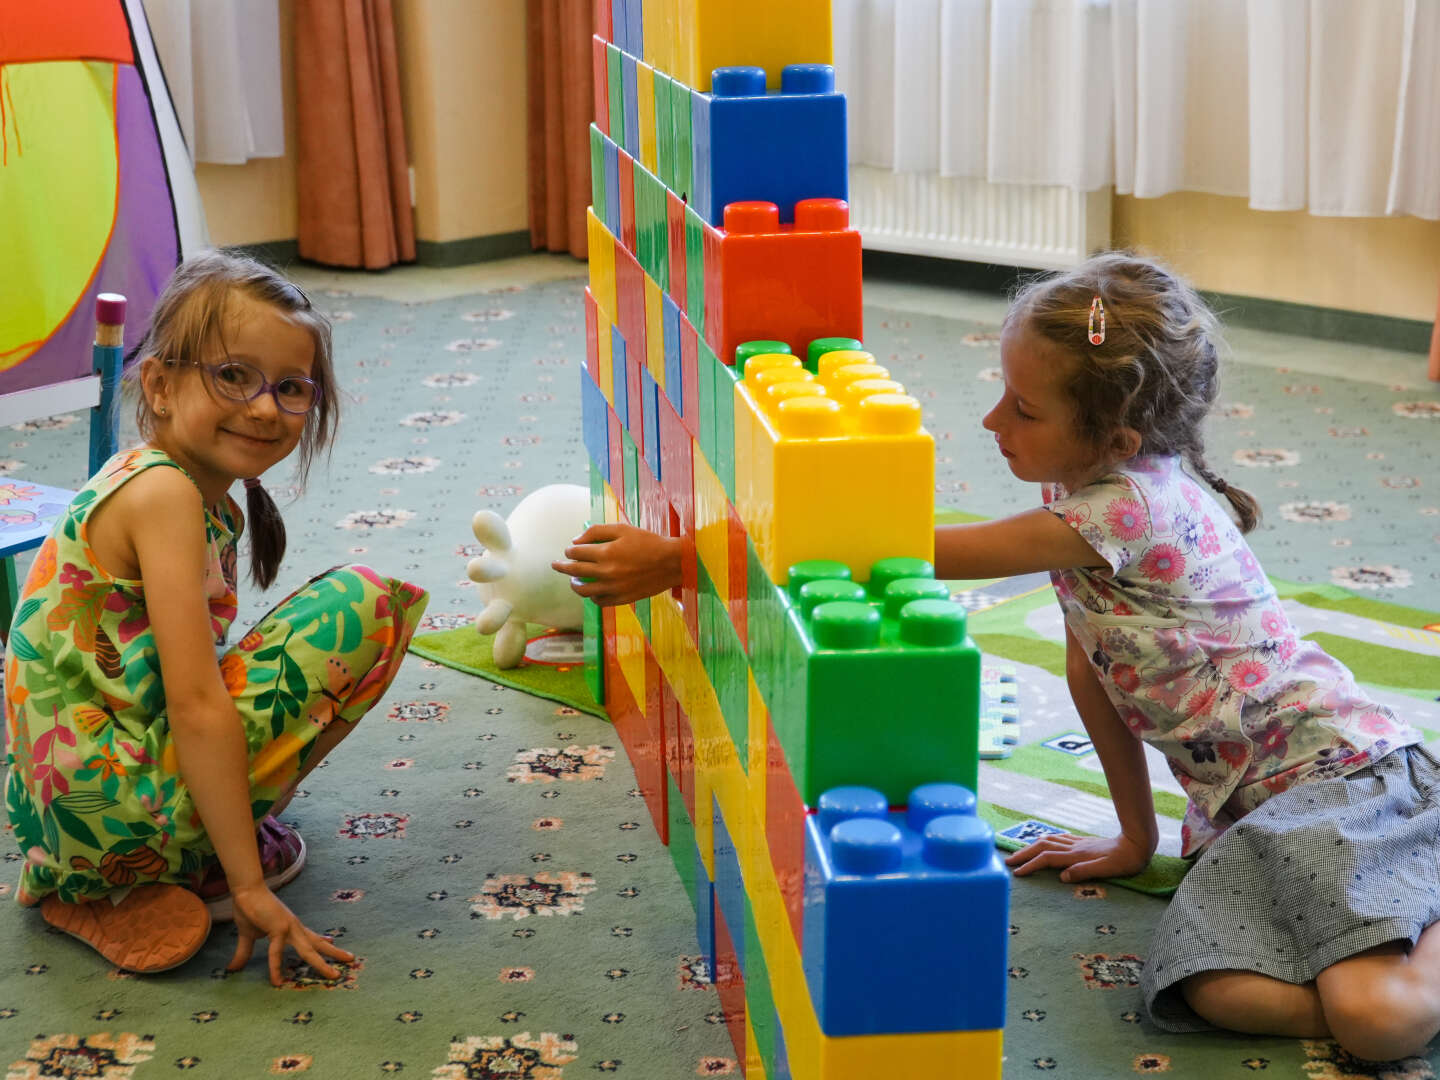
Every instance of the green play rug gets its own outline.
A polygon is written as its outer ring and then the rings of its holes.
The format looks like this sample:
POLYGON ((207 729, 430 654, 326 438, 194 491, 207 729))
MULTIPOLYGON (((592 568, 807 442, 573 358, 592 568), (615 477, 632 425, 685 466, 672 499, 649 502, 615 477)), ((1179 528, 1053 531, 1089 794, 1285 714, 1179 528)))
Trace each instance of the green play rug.
POLYGON ((552 665, 524 660, 516 668, 502 669, 496 665, 493 655, 493 636, 479 634, 472 625, 418 635, 411 640, 410 652, 452 668, 571 707, 582 712, 608 720, 606 709, 594 701, 584 677, 583 667, 579 665, 552 665))
MULTIPOLYGON (((1295 583, 1272 578, 1279 596, 1287 603, 1305 639, 1314 641, 1352 669, 1362 686, 1431 702, 1440 694, 1440 614, 1365 597, 1332 585, 1295 583), (1395 641, 1394 646, 1375 640, 1377 636, 1395 641)), ((986 604, 984 593, 1005 593, 997 584, 966 583, 964 588, 980 596, 978 609, 970 615, 970 632, 987 657, 1029 666, 1062 680, 1066 672, 1063 640, 1039 633, 1029 624, 1032 613, 1056 603, 1049 585, 1014 590, 986 604)), ((1102 773, 1080 768, 1074 758, 1047 750, 1043 745, 1026 743, 1004 760, 986 763, 997 768, 1108 799, 1108 791, 1102 773)), ((1042 807, 1005 807, 984 803, 981 814, 996 828, 998 846, 1012 851, 1024 846, 1036 831, 1055 827, 1045 819, 1042 807)), ((1144 873, 1128 879, 1109 879, 1115 884, 1149 894, 1165 896, 1173 894, 1190 863, 1174 856, 1157 855, 1144 873)), ((1184 815, 1184 801, 1172 792, 1155 791, 1156 814, 1178 822, 1184 815)), ((1027 680, 1022 672, 1019 681, 1019 706, 1024 716, 1027 680)), ((1440 733, 1420 727, 1432 743, 1440 733)))

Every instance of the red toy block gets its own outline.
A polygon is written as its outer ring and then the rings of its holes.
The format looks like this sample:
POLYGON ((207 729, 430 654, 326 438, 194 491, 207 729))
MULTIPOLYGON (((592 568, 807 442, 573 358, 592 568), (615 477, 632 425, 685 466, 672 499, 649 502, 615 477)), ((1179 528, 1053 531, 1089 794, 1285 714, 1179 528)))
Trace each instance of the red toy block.
MULTIPOLYGON (((609 108, 608 65, 606 39, 599 32, 592 36, 593 94, 594 122, 602 133, 609 135, 609 108)), ((597 9, 602 3, 608 8, 608 0, 596 0, 597 9)), ((596 207, 596 214, 603 218, 604 208, 596 207)))
MULTIPOLYGON (((713 917, 716 946, 714 981, 721 1002, 723 1015, 740 1063, 746 1060, 745 1020, 746 1014, 746 999, 744 979, 735 945, 721 912, 718 897, 714 902, 713 917)), ((743 927, 736 932, 743 934, 743 927)))
POLYGON ((661 486, 678 520, 668 524, 664 531, 668 536, 694 534, 693 438, 679 417, 668 397, 661 395, 658 408, 661 461, 661 486))
POLYGON ((612 10, 612 0, 594 0, 594 19, 595 35, 607 42, 613 39, 612 10))
POLYGON ((617 149, 620 196, 621 235, 618 239, 632 255, 637 251, 637 242, 635 208, 634 159, 622 149, 617 149))
POLYGON ((674 192, 667 189, 666 197, 668 241, 669 294, 684 314, 686 309, 687 299, 685 202, 674 192))
MULTIPOLYGON (((622 429, 619 418, 614 409, 607 409, 610 476, 611 489, 619 495, 625 491, 624 476, 625 469, 623 440, 621 436, 622 429)), ((625 520, 624 500, 619 498, 619 512, 621 521, 625 520)), ((610 633, 613 638, 613 611, 606 607, 612 618, 610 633)))
POLYGON ((642 454, 637 457, 639 503, 641 516, 640 527, 657 534, 666 535, 669 531, 669 510, 670 504, 665 491, 642 454))
POLYGON ((748 340, 770 339, 787 341, 795 355, 806 356, 809 342, 820 337, 845 336, 863 340, 860 233, 848 227, 848 205, 839 199, 805 199, 796 204, 795 225, 780 226, 777 205, 763 202, 731 203, 725 210, 725 231, 718 232, 706 226, 706 293, 705 338, 724 363, 732 364, 736 345, 748 340))
POLYGON ((682 310, 681 316, 681 357, 683 392, 681 419, 693 439, 700 438, 698 346, 699 338, 698 332, 682 310))
POLYGON ((767 715, 767 785, 765 802, 767 847, 797 947, 802 940, 805 849, 805 809, 771 720, 767 715))
POLYGON ((728 507, 729 519, 728 570, 727 576, 728 594, 726 600, 730 618, 743 649, 748 641, 748 573, 747 532, 732 504, 728 507))
POLYGON ((584 289, 584 303, 586 339, 585 369, 598 384, 599 378, 599 322, 597 301, 588 286, 584 289))

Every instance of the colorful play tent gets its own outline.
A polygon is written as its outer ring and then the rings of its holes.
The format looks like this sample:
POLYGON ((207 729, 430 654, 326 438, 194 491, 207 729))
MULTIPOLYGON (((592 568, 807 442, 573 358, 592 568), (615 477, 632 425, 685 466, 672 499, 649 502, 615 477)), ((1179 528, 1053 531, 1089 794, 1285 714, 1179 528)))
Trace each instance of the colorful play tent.
POLYGON ((183 254, 206 245, 205 225, 191 163, 152 42, 141 0, 0 0, 0 315, 0 395, 89 375, 95 298, 101 291, 125 294, 131 303, 124 343, 128 352, 140 338, 156 295, 183 254))

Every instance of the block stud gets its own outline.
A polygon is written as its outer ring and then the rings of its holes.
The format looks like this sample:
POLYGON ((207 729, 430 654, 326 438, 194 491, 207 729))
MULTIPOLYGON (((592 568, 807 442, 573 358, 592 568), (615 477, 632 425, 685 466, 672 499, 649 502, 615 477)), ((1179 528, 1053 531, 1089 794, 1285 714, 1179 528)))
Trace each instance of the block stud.
POLYGON ((818 94, 835 92, 835 80, 833 66, 826 64, 793 64, 783 67, 781 77, 781 94, 818 94))
POLYGON ((862 399, 858 406, 858 429, 864 435, 909 435, 920 432, 923 420, 922 411, 918 400, 902 393, 877 392, 862 399))
POLYGON ((920 558, 908 557, 892 557, 879 560, 872 565, 870 574, 869 587, 872 595, 878 598, 883 598, 890 583, 897 580, 907 578, 934 578, 934 568, 930 563, 920 558))
POLYGON ((944 583, 933 578, 904 578, 891 581, 885 588, 884 594, 885 616, 892 618, 898 617, 903 609, 913 601, 929 599, 950 602, 950 591, 944 583))
POLYGON ((977 802, 974 792, 962 785, 949 783, 932 783, 918 786, 910 792, 907 804, 907 823, 912 831, 922 833, 928 823, 939 817, 975 814, 977 802))
POLYGON ((827 835, 840 822, 854 818, 873 818, 884 819, 888 812, 888 804, 883 794, 877 790, 861 786, 842 786, 829 789, 821 794, 817 804, 818 824, 822 832, 827 835))
MULTIPOLYGON (((899 829, 890 822, 873 818, 855 818, 838 823, 830 832, 831 851, 835 866, 840 873, 873 875, 897 871, 901 865, 903 840, 899 829)), ((948 851, 941 851, 939 858, 952 857, 948 851)))
POLYGON ((776 411, 777 426, 782 437, 796 439, 838 437, 844 433, 841 405, 833 399, 814 395, 790 397, 778 403, 776 411))
POLYGON ((872 648, 878 643, 881 626, 881 613, 869 603, 847 601, 835 601, 815 606, 811 614, 811 629, 817 646, 822 649, 845 650, 872 648))
MULTIPOLYGON (((873 365, 877 362, 872 354, 860 348, 841 347, 822 351, 815 358, 815 370, 821 381, 828 384, 832 373, 837 369, 858 364, 873 365)), ((822 341, 842 341, 846 339, 818 339, 822 341)), ((811 344, 812 351, 819 341, 811 344)))
POLYGON ((763 68, 750 66, 716 68, 712 71, 711 94, 716 97, 764 96, 766 92, 766 74, 763 68))
POLYGON ((802 614, 808 619, 812 616, 815 607, 823 603, 839 601, 864 602, 866 596, 864 586, 850 580, 825 579, 806 583, 799 591, 799 597, 802 614))
POLYGON ((852 572, 848 566, 838 561, 814 559, 795 563, 788 568, 787 575, 789 591, 793 599, 798 599, 804 586, 811 582, 825 580, 852 581, 852 572))
POLYGON ((931 866, 952 871, 976 870, 985 866, 992 859, 993 845, 993 833, 989 825, 972 815, 946 815, 931 820, 924 828, 922 843, 922 859, 931 866))
POLYGON ((906 643, 926 647, 949 647, 961 644, 964 640, 966 629, 965 610, 947 598, 943 599, 924 599, 912 601, 900 611, 900 637, 906 643))

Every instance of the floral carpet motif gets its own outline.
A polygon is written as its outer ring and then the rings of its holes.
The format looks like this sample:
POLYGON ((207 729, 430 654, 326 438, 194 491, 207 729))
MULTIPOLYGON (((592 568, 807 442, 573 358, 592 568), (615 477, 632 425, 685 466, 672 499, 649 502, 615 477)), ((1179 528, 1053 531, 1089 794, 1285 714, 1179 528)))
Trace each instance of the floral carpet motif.
MULTIPOLYGON (((740 1075, 710 971, 696 952, 692 911, 608 723, 411 656, 387 696, 313 775, 284 816, 306 836, 310 864, 280 895, 302 918, 361 957, 330 981, 291 958, 281 990, 267 985, 260 961, 229 975, 234 928, 221 926, 189 965, 154 978, 126 977, 10 900, 20 852, 0 851, 0 1077, 142 1079, 182 1072, 221 1078, 277 1075, 572 1080, 597 1073, 639 1079, 740 1075)), ((474 548, 468 521, 482 507, 506 514, 523 494, 550 482, 585 482, 577 374, 585 335, 577 281, 422 303, 397 303, 336 292, 315 297, 335 322, 337 376, 346 393, 340 443, 303 495, 287 488, 283 469, 266 479, 289 525, 289 554, 271 595, 244 594, 240 619, 252 619, 316 570, 356 558, 432 590, 424 631, 468 626, 480 608, 464 567, 474 548)), ((1231 368, 1210 435, 1210 461, 1228 480, 1256 492, 1269 514, 1253 542, 1268 573, 1292 580, 1339 581, 1394 602, 1433 608, 1440 571, 1440 493, 1430 465, 1440 422, 1440 391, 1421 380, 1390 388, 1293 373, 1243 356, 1231 368)), ((1014 891, 1005 1078, 1042 1073, 1087 1080, 1150 1072, 1217 1080, 1260 1074, 1293 1080, 1434 1078, 1422 1059, 1379 1067, 1350 1060, 1331 1043, 1159 1033, 1144 1020, 1135 979, 1162 901, 1121 889, 1067 886, 1039 874, 1014 891)), ((996 397, 996 326, 870 309, 866 339, 881 361, 921 399, 937 443, 937 503, 991 517, 1032 505, 1034 493, 1008 477, 977 419, 996 397)), ((70 415, 0 430, 0 472, 73 488, 83 480, 86 428, 70 415)))

